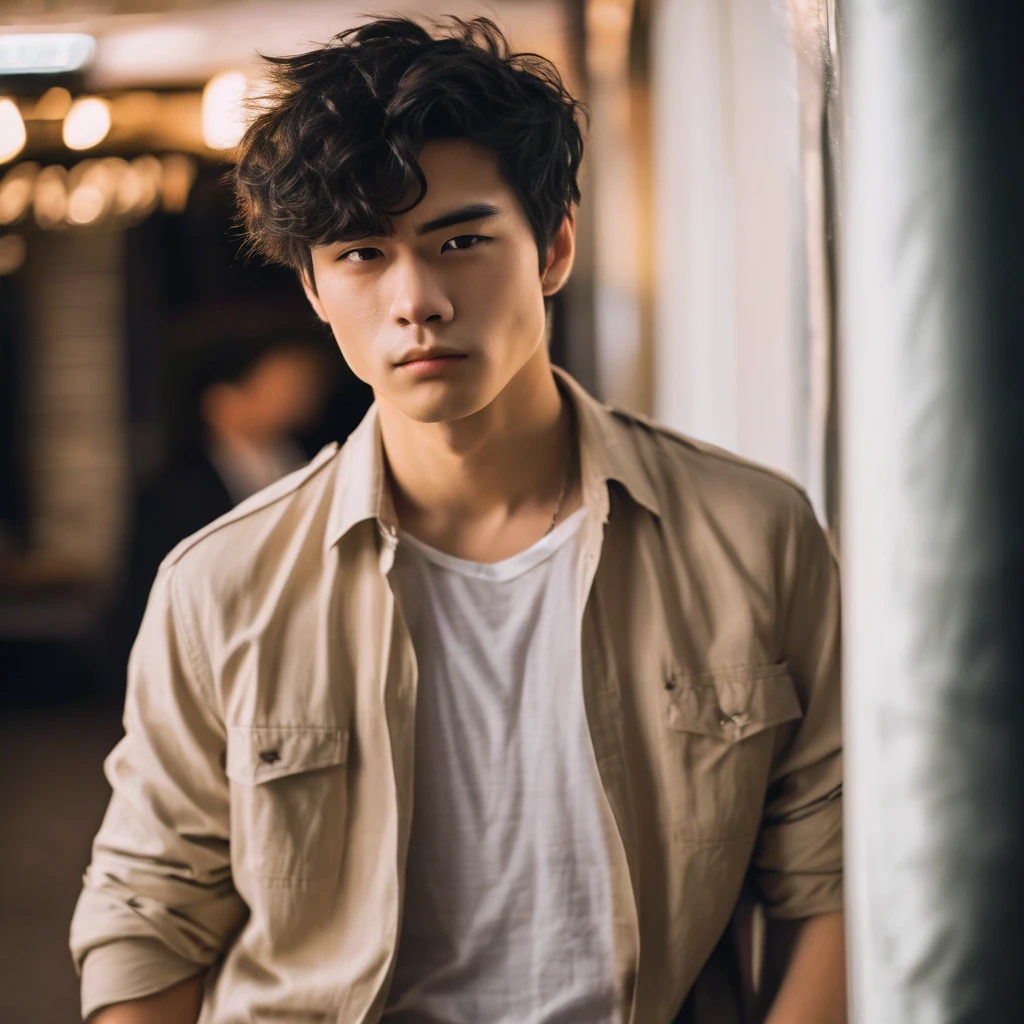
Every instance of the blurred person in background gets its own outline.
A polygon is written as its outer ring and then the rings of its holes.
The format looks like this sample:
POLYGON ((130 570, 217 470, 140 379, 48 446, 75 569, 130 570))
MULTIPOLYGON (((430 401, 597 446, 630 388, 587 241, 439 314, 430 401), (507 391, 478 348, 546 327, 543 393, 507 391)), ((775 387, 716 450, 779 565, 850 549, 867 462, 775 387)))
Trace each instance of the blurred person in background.
POLYGON ((71 947, 82 976, 83 1012, 103 1024, 276 1020, 424 1024, 732 1024, 743 1019, 743 968, 728 929, 746 883, 774 918, 796 923, 795 951, 767 1019, 773 1024, 834 1024, 844 1021, 838 579, 832 554, 805 495, 788 479, 599 403, 549 361, 545 307, 573 270, 582 114, 552 65, 536 55, 515 55, 489 20, 452 21, 434 34, 406 18, 372 20, 309 53, 268 62, 279 91, 242 140, 236 176, 244 221, 259 251, 293 267, 355 374, 373 386, 376 404, 348 442, 191 537, 159 569, 132 659, 123 739, 106 764, 113 794, 72 924, 71 947))
POLYGON ((322 406, 326 376, 325 358, 311 342, 285 338, 265 341, 238 339, 220 341, 194 355, 184 374, 183 399, 175 405, 170 458, 164 471, 141 494, 138 527, 145 547, 162 559, 176 543, 226 512, 246 498, 308 462, 297 438, 314 422, 322 406))
POLYGON ((123 682, 128 653, 140 625, 147 597, 161 561, 179 542, 232 509, 235 505, 307 463, 307 456, 297 439, 315 420, 322 407, 328 375, 324 354, 310 341, 285 337, 267 339, 225 338, 199 349, 182 363, 176 395, 172 398, 169 455, 160 473, 140 490, 135 509, 132 536, 127 555, 124 582, 115 599, 110 630, 104 632, 108 655, 113 655, 108 685, 123 695, 123 682))

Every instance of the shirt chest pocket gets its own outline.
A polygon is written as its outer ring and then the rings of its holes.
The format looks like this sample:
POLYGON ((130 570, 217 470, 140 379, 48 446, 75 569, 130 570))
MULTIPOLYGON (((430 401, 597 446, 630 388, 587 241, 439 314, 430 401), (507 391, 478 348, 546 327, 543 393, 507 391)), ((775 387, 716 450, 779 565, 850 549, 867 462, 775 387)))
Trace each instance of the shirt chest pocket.
POLYGON ((663 698, 667 810, 672 838, 686 842, 705 843, 750 837, 759 830, 779 726, 799 720, 803 712, 786 664, 743 667, 694 675, 671 675, 665 680, 663 698))
POLYGON ((348 731, 337 728, 302 726, 232 726, 228 734, 226 771, 230 781, 232 866, 234 870, 286 887, 336 873, 341 866, 348 799, 347 773, 348 731))

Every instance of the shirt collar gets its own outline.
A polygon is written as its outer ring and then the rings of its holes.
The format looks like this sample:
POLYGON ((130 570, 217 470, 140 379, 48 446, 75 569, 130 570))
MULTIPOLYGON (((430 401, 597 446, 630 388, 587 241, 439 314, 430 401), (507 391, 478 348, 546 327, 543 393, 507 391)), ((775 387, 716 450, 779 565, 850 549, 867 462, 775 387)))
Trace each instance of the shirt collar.
POLYGON ((336 477, 335 494, 327 536, 328 544, 335 545, 358 523, 375 519, 382 529, 392 531, 397 530, 397 519, 385 468, 377 405, 373 403, 360 425, 351 434, 339 454, 340 463, 336 477))
MULTIPOLYGON (((555 377, 561 391, 571 404, 578 428, 584 498, 587 503, 607 506, 607 483, 613 480, 623 485, 634 501, 660 517, 660 506, 636 446, 630 417, 613 411, 592 397, 565 371, 554 367, 555 377)), ((386 474, 378 411, 375 403, 345 444, 341 452, 336 491, 327 543, 334 545, 359 522, 374 519, 386 534, 397 530, 397 518, 386 474)))
POLYGON ((606 503, 607 483, 613 480, 623 485, 633 500, 660 518, 660 507, 641 454, 636 445, 634 420, 631 415, 614 411, 594 398, 565 371, 555 367, 554 372, 561 391, 569 400, 575 416, 578 429, 581 459, 581 471, 584 499, 589 503, 606 503))

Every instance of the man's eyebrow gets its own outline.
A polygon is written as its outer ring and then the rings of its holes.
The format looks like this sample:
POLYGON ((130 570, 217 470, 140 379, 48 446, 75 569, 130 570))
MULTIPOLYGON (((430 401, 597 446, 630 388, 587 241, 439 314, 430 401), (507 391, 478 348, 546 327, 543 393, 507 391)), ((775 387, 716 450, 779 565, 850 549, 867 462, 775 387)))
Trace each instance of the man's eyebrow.
POLYGON ((503 213, 501 208, 488 203, 473 203, 456 209, 448 213, 419 225, 415 229, 416 234, 421 236, 431 232, 465 222, 498 216, 503 213))

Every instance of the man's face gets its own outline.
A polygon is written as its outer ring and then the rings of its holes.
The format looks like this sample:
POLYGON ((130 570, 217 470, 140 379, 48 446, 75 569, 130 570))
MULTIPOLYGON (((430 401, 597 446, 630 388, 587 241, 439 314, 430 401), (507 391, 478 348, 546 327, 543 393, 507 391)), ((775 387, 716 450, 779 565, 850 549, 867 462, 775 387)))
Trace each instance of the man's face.
POLYGON ((330 324, 343 355, 355 374, 373 387, 377 397, 419 422, 449 422, 474 414, 490 404, 531 358, 546 358, 544 295, 558 291, 572 264, 572 224, 565 226, 542 273, 536 243, 516 195, 500 177, 494 153, 466 141, 446 140, 426 144, 418 159, 427 181, 426 197, 412 210, 392 220, 392 235, 330 244, 311 250, 317 292, 305 289, 318 315, 330 324))

